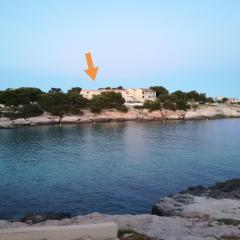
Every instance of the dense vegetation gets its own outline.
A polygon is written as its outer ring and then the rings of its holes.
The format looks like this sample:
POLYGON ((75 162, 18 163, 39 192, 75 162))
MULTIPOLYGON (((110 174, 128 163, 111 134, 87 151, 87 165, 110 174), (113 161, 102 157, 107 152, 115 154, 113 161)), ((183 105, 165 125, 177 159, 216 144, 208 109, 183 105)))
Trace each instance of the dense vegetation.
POLYGON ((50 113, 57 116, 62 116, 66 114, 82 114, 82 109, 89 108, 94 112, 98 113, 105 109, 115 109, 126 112, 127 108, 123 105, 125 102, 120 93, 116 93, 112 91, 102 93, 101 95, 94 96, 92 100, 85 99, 80 93, 82 88, 73 88, 66 93, 64 93, 58 88, 53 88, 47 93, 43 92, 39 89, 35 88, 19 88, 17 89, 9 89, 0 92, 0 103, 6 106, 3 112, 0 111, 0 115, 4 117, 15 118, 24 118, 38 116, 46 112, 50 113))
POLYGON ((190 108, 192 103, 197 103, 201 104, 208 103, 212 103, 214 102, 212 98, 207 98, 205 93, 199 93, 195 91, 185 92, 179 90, 174 92, 170 94, 168 90, 165 88, 161 86, 154 86, 150 88, 156 91, 157 99, 155 102, 147 101, 145 102, 143 107, 148 109, 151 111, 162 109, 167 109, 175 111, 178 110, 186 110, 190 108))
POLYGON ((104 92, 99 95, 95 95, 91 100, 90 103, 91 111, 94 112, 98 113, 102 111, 100 110, 107 109, 113 109, 113 108, 123 112, 127 112, 127 110, 126 106, 122 105, 126 102, 125 101, 120 93, 116 93, 112 91, 107 91, 109 92, 104 92))

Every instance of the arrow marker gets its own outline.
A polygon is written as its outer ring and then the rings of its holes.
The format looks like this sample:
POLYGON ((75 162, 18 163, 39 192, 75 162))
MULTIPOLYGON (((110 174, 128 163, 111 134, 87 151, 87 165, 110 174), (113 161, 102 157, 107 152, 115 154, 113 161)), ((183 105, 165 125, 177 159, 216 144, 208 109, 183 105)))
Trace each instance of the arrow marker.
POLYGON ((95 80, 96 78, 97 73, 99 69, 98 67, 94 67, 94 65, 92 59, 90 51, 89 53, 87 53, 85 54, 88 67, 89 68, 85 70, 85 71, 92 80, 95 80))

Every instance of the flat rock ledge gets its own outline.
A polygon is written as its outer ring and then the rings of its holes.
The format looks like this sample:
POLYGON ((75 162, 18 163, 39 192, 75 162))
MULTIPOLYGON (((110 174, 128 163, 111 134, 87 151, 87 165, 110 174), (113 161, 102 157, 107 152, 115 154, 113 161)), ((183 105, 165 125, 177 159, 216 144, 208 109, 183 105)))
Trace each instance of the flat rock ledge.
POLYGON ((207 188, 200 186, 188 188, 187 190, 162 199, 153 206, 152 214, 130 215, 107 215, 98 213, 94 213, 83 216, 76 216, 71 218, 67 215, 63 213, 54 214, 50 213, 42 215, 27 215, 20 221, 12 221, 0 220, 0 229, 18 227, 45 226, 59 226, 75 224, 84 224, 101 223, 113 221, 116 222, 121 230, 125 230, 129 229, 156 239, 173 240, 201 240, 205 239, 210 240, 240 240, 240 179, 236 179, 220 183, 207 188))

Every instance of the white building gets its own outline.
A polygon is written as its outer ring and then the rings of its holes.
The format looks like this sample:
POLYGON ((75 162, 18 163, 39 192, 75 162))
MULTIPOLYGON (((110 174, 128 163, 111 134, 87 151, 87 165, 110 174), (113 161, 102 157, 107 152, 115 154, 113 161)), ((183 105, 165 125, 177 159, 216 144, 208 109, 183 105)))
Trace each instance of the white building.
POLYGON ((221 101, 226 97, 220 96, 219 97, 215 97, 214 100, 217 101, 221 101))
POLYGON ((228 98, 228 101, 226 102, 231 103, 240 103, 240 99, 234 98, 228 98))
POLYGON ((129 95, 131 95, 135 102, 139 102, 144 103, 146 99, 147 100, 154 101, 156 100, 156 92, 154 90, 150 89, 143 88, 139 88, 137 89, 129 89, 128 92, 129 90, 129 95))
POLYGON ((153 101, 156 100, 156 93, 154 90, 148 89, 138 88, 140 89, 107 89, 89 90, 82 90, 80 94, 82 94, 82 96, 88 99, 92 99, 94 95, 98 95, 102 93, 103 92, 113 91, 117 93, 121 93, 122 97, 124 98, 126 103, 144 103, 145 100, 149 100, 153 101))
POLYGON ((80 94, 85 98, 90 99, 92 99, 94 95, 98 95, 102 93, 98 90, 81 90, 80 94))

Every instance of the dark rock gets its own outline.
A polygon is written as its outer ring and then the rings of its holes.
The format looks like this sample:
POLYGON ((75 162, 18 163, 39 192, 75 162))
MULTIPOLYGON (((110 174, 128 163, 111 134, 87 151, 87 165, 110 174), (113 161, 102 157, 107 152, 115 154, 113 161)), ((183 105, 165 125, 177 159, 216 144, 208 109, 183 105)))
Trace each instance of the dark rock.
POLYGON ((102 117, 100 118, 94 118, 92 121, 96 123, 99 123, 110 122, 114 119, 110 118, 106 118, 108 117, 104 118, 102 117))
POLYGON ((151 214, 159 216, 164 216, 162 209, 160 208, 156 205, 155 204, 152 208, 151 214))
POLYGON ((240 199, 240 179, 232 179, 234 180, 230 180, 223 182, 216 183, 216 184, 207 188, 204 187, 200 185, 195 187, 190 187, 186 190, 179 193, 186 194, 191 194, 195 196, 205 196, 220 199, 226 198, 231 199, 240 199))
POLYGON ((213 190, 215 189, 218 189, 224 192, 229 192, 233 191, 240 190, 240 179, 232 179, 234 180, 229 180, 224 182, 216 183, 215 186, 211 187, 209 188, 213 190))
POLYGON ((59 220, 67 218, 70 218, 70 214, 61 212, 49 212, 45 213, 30 213, 25 215, 21 220, 21 222, 27 223, 30 224, 34 224, 48 220, 59 220))
POLYGON ((182 193, 191 194, 195 196, 200 196, 204 194, 206 194, 207 190, 206 188, 201 185, 197 185, 199 186, 193 187, 186 188, 188 189, 179 193, 182 193))
POLYGON ((220 199, 225 198, 236 199, 240 199, 240 179, 232 179, 234 180, 229 180, 224 182, 216 183, 215 185, 208 188, 208 196, 211 197, 220 199))

